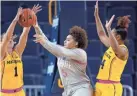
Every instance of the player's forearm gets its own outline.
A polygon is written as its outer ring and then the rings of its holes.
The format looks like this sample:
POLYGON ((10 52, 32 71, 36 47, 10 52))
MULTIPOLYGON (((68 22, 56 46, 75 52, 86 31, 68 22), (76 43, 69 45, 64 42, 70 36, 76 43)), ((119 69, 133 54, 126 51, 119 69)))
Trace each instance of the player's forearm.
POLYGON ((40 42, 41 45, 51 53, 56 56, 59 54, 58 49, 57 51, 57 47, 54 43, 50 42, 43 32, 39 26, 33 28, 35 28, 36 35, 37 34, 41 35, 44 39, 43 42, 40 42))
POLYGON ((13 20, 7 30, 5 36, 7 39, 8 40, 10 40, 11 36, 12 37, 16 24, 17 24, 17 20, 13 20))
POLYGON ((63 56, 67 57, 71 57, 73 55, 68 55, 71 53, 69 52, 68 51, 68 50, 62 46, 59 45, 52 42, 45 38, 46 39, 42 42, 40 42, 41 45, 51 53, 54 55, 58 57, 63 56))
POLYGON ((16 20, 13 20, 10 25, 8 29, 7 30, 7 31, 2 39, 1 48, 1 60, 5 55, 5 53, 9 42, 13 34, 15 26, 17 22, 16 20))
MULTIPOLYGON (((48 41, 50 40, 45 39, 45 42, 41 43, 41 45, 51 53, 56 56, 59 57, 61 54, 62 56, 60 48, 58 46, 60 45, 54 44, 55 43, 48 41)), ((62 51, 63 51, 63 50, 62 49, 62 51)))
POLYGON ((1 58, 0 59, 3 59, 6 53, 6 52, 8 45, 8 44, 11 39, 13 35, 14 30, 18 20, 17 21, 17 17, 15 17, 8 28, 5 34, 4 35, 3 39, 2 37, 1 50, 1 58))
POLYGON ((22 44, 26 44, 28 38, 29 30, 30 32, 30 27, 25 27, 24 26, 23 31, 20 37, 19 42, 22 44))
POLYGON ((108 32, 109 37, 109 41, 110 45, 114 51, 115 52, 117 53, 118 51, 119 45, 116 39, 112 33, 111 30, 107 30, 108 32))
POLYGON ((44 38, 48 39, 43 32, 40 27, 41 26, 37 26, 35 27, 34 27, 36 34, 42 35, 44 38))
POLYGON ((83 56, 80 51, 79 51, 76 49, 70 49, 64 48, 64 47, 57 44, 51 42, 47 40, 44 41, 46 42, 41 43, 43 47, 49 51, 50 52, 57 57, 65 57, 70 58, 75 60, 79 60, 80 61, 85 62, 86 58, 85 60, 85 56, 84 58, 83 56))
POLYGON ((23 28, 23 31, 19 39, 19 41, 15 48, 15 49, 18 53, 21 57, 22 56, 22 52, 23 53, 26 46, 26 45, 28 38, 28 34, 30 30, 30 27, 27 27, 23 28))
POLYGON ((98 36, 102 36, 102 35, 106 36, 105 30, 101 21, 99 17, 100 16, 96 16, 95 18, 97 31, 98 35, 98 36))
POLYGON ((65 48, 64 47, 57 44, 51 42, 47 40, 44 41, 46 42, 41 43, 43 47, 53 54, 58 57, 65 57, 70 58, 76 60, 80 60, 84 61, 85 59, 86 58, 81 58, 81 55, 80 57, 79 52, 72 51, 74 50, 72 49, 73 50, 65 48))
POLYGON ((42 36, 43 36, 44 40, 41 41, 40 44, 51 53, 56 56, 59 57, 59 56, 63 56, 72 58, 76 58, 76 59, 80 56, 76 54, 76 53, 69 49, 65 48, 64 47, 49 41, 47 37, 45 36, 43 32, 40 28, 41 27, 36 27, 38 28, 35 28, 36 33, 42 36))
POLYGON ((100 19, 98 15, 96 16, 95 17, 96 24, 97 32, 97 33, 102 43, 107 47, 109 47, 108 36, 107 36, 104 28, 100 19))

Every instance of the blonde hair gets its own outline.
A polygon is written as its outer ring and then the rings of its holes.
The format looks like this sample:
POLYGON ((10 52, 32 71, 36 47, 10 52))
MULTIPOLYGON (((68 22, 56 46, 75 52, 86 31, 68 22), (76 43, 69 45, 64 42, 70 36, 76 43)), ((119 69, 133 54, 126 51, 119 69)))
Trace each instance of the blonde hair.
MULTIPOLYGON (((5 32, 1 34, 0 37, 0 41, 1 43, 6 33, 5 32)), ((12 34, 13 40, 17 38, 17 35, 15 33, 13 36, 12 34)))

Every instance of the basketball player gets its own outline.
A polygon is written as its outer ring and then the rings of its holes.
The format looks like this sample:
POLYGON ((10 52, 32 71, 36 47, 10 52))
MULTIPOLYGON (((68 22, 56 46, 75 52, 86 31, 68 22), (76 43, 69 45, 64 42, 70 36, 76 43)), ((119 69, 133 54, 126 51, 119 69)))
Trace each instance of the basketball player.
POLYGON ((130 21, 128 16, 119 17, 118 20, 117 26, 112 30, 111 31, 111 27, 110 29, 113 20, 115 16, 115 15, 112 16, 109 22, 106 22, 106 27, 108 35, 108 37, 106 34, 99 16, 98 10, 98 1, 97 1, 95 6, 95 10, 94 14, 96 23, 97 31, 99 37, 102 43, 108 48, 104 54, 103 58, 102 59, 102 63, 100 67, 99 72, 97 76, 97 82, 95 86, 96 89, 95 94, 97 96, 122 96, 122 92, 123 90, 122 85, 120 82, 121 76, 125 67, 126 63, 127 63, 128 55, 129 55, 127 47, 124 44, 124 42, 127 37, 127 30, 129 26, 130 21))
POLYGON ((87 59, 87 55, 85 51, 82 49, 85 49, 87 45, 88 41, 87 40, 87 36, 85 30, 80 27, 76 26, 72 27, 70 30, 69 34, 64 42, 64 46, 61 46, 57 44, 50 42, 46 36, 44 35, 37 22, 36 26, 35 24, 34 26, 36 33, 34 36, 35 38, 36 36, 36 40, 33 40, 37 43, 39 43, 46 49, 51 53, 56 56, 58 60, 57 64, 64 89, 63 96, 92 96, 92 89, 89 78, 88 77, 86 74, 87 59))
MULTIPOLYGON (((19 17, 22 13, 23 12, 21 6, 18 10, 17 14, 11 23, 7 31, 3 36, 1 40, 2 40, 0 45, 1 51, 0 49, 1 54, 0 57, 0 61, 1 75, 0 73, 1 79, 1 89, 0 96, 25 96, 25 94, 23 90, 23 70, 22 59, 22 55, 26 46, 27 41, 28 37, 28 32, 29 34, 30 27, 24 27, 18 43, 16 46, 14 46, 16 42, 14 41, 15 37, 15 35, 13 35, 14 29, 19 19, 19 17)), ((34 6, 32 10, 36 13, 39 11, 40 11, 40 6, 34 6)))

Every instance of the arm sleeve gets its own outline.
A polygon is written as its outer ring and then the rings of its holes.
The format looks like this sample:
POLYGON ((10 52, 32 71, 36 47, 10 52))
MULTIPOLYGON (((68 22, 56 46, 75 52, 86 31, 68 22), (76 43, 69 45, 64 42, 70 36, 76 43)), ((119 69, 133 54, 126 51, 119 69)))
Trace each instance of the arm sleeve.
POLYGON ((86 61, 86 55, 84 51, 84 50, 76 48, 77 49, 70 49, 64 48, 64 47, 51 42, 46 39, 45 42, 45 44, 43 44, 43 47, 53 54, 58 57, 65 57, 76 60, 80 61, 84 61, 82 62, 86 61))
POLYGON ((47 37, 45 36, 43 32, 40 28, 41 27, 36 27, 38 28, 35 28, 36 33, 40 34, 41 35, 45 38, 45 42, 40 44, 51 53, 57 57, 65 57, 76 60, 80 61, 85 62, 87 58, 86 53, 83 49, 76 48, 74 49, 70 49, 64 48, 64 47, 49 41, 47 37))

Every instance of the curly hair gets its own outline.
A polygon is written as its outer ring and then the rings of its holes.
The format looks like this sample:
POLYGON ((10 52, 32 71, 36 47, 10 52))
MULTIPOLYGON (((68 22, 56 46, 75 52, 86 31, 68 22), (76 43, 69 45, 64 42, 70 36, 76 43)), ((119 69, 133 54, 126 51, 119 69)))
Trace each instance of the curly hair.
POLYGON ((115 28, 117 34, 120 35, 122 40, 125 40, 127 37, 128 30, 127 32, 129 25, 130 21, 131 22, 129 18, 131 16, 129 15, 126 16, 118 17, 117 21, 118 19, 117 26, 115 28))
POLYGON ((77 43, 78 41, 78 48, 86 49, 88 44, 88 38, 85 30, 78 26, 74 26, 70 29, 69 34, 69 35, 73 36, 74 39, 77 43))

